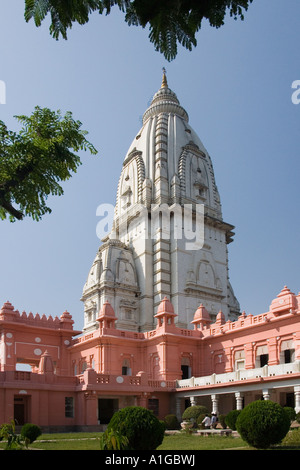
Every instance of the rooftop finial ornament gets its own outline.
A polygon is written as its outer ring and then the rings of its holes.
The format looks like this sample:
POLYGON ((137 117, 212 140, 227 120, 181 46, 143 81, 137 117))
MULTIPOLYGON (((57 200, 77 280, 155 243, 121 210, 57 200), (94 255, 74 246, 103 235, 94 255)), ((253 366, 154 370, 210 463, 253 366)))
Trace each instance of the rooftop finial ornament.
POLYGON ((166 75, 166 70, 164 66, 162 69, 163 72, 163 76, 161 88, 168 88, 167 80, 166 75))

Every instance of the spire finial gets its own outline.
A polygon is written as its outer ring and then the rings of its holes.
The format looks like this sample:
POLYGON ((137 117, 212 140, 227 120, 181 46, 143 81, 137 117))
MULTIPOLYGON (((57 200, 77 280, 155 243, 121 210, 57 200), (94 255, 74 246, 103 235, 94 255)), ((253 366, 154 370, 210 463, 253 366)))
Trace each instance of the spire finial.
POLYGON ((163 74, 162 83, 161 88, 166 88, 168 87, 166 75, 166 71, 165 67, 162 68, 163 74))

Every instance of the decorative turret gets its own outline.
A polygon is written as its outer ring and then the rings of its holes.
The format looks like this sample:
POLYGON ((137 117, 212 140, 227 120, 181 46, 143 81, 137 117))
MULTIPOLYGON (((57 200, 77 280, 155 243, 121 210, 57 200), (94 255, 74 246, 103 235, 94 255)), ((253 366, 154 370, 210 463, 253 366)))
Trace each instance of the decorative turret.
POLYGON ((270 311, 276 316, 281 314, 290 313, 294 313, 297 308, 297 299, 295 294, 291 292, 289 288, 285 285, 284 287, 281 291, 277 296, 277 298, 273 300, 270 306, 270 311))
POLYGON ((98 323, 99 321, 100 328, 115 328, 115 320, 116 322, 117 318, 115 315, 114 309, 108 301, 105 301, 99 313, 99 317, 97 319, 98 323))
POLYGON ((39 374, 53 374, 54 372, 54 368, 52 358, 48 351, 46 350, 42 355, 40 359, 38 371, 39 374))
POLYGON ((4 303, 0 311, 0 320, 4 320, 9 321, 14 319, 15 314, 13 305, 8 301, 4 303))
POLYGON ((158 322, 158 327, 160 327, 163 325, 174 325, 174 319, 177 315, 174 313, 174 309, 172 304, 167 297, 164 297, 159 306, 155 318, 157 318, 158 322))
POLYGON ((201 304, 196 311, 194 317, 193 321, 190 323, 194 324, 194 328, 195 330, 199 329, 201 330, 209 325, 210 325, 211 321, 209 314, 206 308, 201 304))
POLYGON ((225 317, 222 311, 220 311, 217 315, 215 324, 216 323, 218 325, 223 325, 225 322, 225 317))
POLYGON ((72 326, 74 322, 72 319, 72 317, 69 312, 65 311, 64 311, 60 318, 63 330, 64 329, 71 329, 74 327, 72 326))

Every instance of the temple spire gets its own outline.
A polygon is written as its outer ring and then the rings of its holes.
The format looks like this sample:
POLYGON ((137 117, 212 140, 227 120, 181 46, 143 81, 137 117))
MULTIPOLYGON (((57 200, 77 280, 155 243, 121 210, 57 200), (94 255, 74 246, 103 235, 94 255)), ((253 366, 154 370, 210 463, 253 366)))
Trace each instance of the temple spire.
POLYGON ((162 83, 161 88, 168 88, 167 80, 166 75, 166 70, 164 67, 162 68, 163 74, 162 83))

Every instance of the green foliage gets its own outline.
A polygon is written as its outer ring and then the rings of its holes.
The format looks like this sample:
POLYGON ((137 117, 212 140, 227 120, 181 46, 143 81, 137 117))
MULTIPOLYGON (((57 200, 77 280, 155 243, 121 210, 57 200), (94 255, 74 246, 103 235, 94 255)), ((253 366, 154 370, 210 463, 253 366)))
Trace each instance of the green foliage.
POLYGON ((236 430, 236 422, 238 417, 241 412, 241 410, 231 410, 225 417, 225 422, 229 429, 234 430, 236 430))
POLYGON ((222 414, 221 413, 218 417, 218 420, 221 425, 223 429, 226 429, 227 425, 226 424, 225 418, 226 420, 226 415, 222 414))
POLYGON ((267 400, 259 400, 251 403, 242 410, 236 422, 236 428, 242 438, 250 445, 256 448, 263 449, 270 447, 273 444, 279 443, 285 436, 289 430, 290 426, 290 418, 287 412, 277 403, 267 400))
POLYGON ((204 419, 206 415, 206 413, 203 413, 199 415, 196 420, 197 425, 200 429, 204 429, 205 427, 205 425, 201 423, 204 419))
POLYGON ((35 441, 42 433, 40 428, 36 425, 31 423, 28 423, 24 424, 21 430, 21 436, 25 441, 25 443, 31 443, 35 441))
POLYGON ((195 405, 197 406, 191 406, 185 409, 184 413, 183 411, 182 419, 184 420, 188 420, 192 419, 195 421, 197 421, 197 419, 199 416, 200 415, 208 413, 208 409, 204 406, 200 405, 195 405))
POLYGON ((115 413, 109 423, 106 431, 107 435, 112 431, 120 433, 121 436, 125 436, 128 440, 128 450, 154 450, 163 442, 165 426, 163 422, 159 421, 152 411, 142 407, 132 406, 121 409, 115 413))
POLYGON ((286 407, 288 406, 284 407, 284 409, 288 414, 290 418, 290 422, 294 421, 296 418, 296 413, 294 409, 295 408, 290 407, 286 407))
POLYGON ((49 195, 63 195, 63 190, 59 182, 68 180, 81 163, 79 156, 74 153, 80 150, 88 150, 93 154, 98 153, 91 143, 86 140, 85 136, 87 132, 81 129, 81 122, 73 120, 72 113, 68 111, 63 117, 60 111, 54 112, 47 108, 41 108, 37 106, 31 116, 15 116, 22 126, 19 133, 8 130, 4 123, 0 120, 0 218, 5 219, 8 215, 11 221, 20 220, 26 215, 38 220, 46 213, 52 211, 46 204, 46 200, 49 195))
POLYGON ((300 422, 300 412, 298 412, 295 417, 296 420, 299 424, 300 422))
POLYGON ((11 420, 11 423, 3 423, 0 427, 0 440, 4 440, 7 441, 6 444, 5 450, 20 450, 24 447, 24 443, 22 441, 21 436, 17 435, 15 432, 15 424, 14 420, 11 420))
POLYGON ((60 35, 67 40, 67 29, 72 28, 72 24, 76 22, 82 25, 89 21, 89 16, 93 11, 109 14, 113 6, 117 5, 121 11, 125 12, 125 21, 130 25, 145 27, 149 25, 149 39, 154 45, 155 49, 163 54, 168 61, 175 58, 177 54, 177 43, 190 50, 197 45, 195 36, 201 27, 202 21, 207 19, 212 27, 220 28, 224 23, 224 19, 228 11, 231 17, 244 19, 243 11, 248 9, 253 0, 133 0, 76 0, 65 2, 58 0, 25 0, 25 19, 28 23, 32 17, 36 25, 39 27, 49 12, 51 18, 50 33, 57 40, 60 35))
POLYGON ((300 428, 296 428, 294 429, 289 431, 282 441, 281 445, 282 444, 284 446, 295 446, 300 447, 300 428))
POLYGON ((175 430, 180 429, 180 424, 176 416, 177 415, 171 414, 165 416, 164 421, 166 429, 171 430, 175 430))
POLYGON ((100 449, 103 450, 124 450, 128 449, 129 442, 127 437, 123 435, 117 430, 111 429, 112 430, 107 430, 101 435, 100 440, 100 449))

